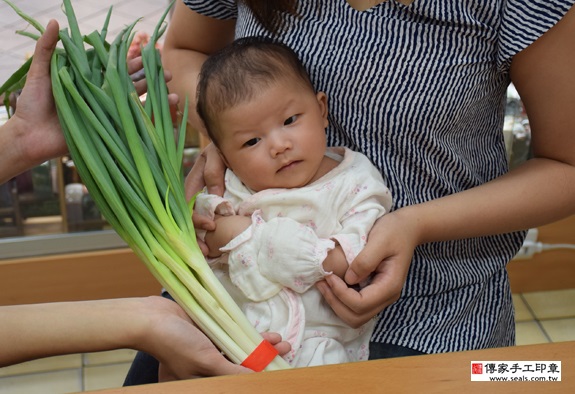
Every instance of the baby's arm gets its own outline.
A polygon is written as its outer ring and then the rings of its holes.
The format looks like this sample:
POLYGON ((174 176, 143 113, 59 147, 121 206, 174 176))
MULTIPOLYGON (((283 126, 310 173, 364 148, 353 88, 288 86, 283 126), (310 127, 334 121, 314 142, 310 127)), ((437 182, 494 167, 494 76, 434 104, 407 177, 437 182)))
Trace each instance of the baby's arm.
POLYGON ((246 230, 224 247, 222 251, 229 252, 228 262, 230 278, 235 285, 250 299, 254 301, 260 301, 270 298, 286 287, 301 294, 327 275, 322 265, 329 251, 334 248, 335 244, 332 240, 319 238, 312 229, 292 219, 285 217, 276 217, 266 221, 261 215, 261 211, 257 211, 252 214, 250 228, 246 230))
POLYGON ((215 220, 216 226, 215 230, 207 232, 205 236, 205 241, 209 249, 208 257, 214 258, 215 257, 219 257, 222 253, 219 249, 228 244, 233 239, 249 227, 252 223, 250 217, 236 215, 230 216, 224 216, 216 215, 215 220))

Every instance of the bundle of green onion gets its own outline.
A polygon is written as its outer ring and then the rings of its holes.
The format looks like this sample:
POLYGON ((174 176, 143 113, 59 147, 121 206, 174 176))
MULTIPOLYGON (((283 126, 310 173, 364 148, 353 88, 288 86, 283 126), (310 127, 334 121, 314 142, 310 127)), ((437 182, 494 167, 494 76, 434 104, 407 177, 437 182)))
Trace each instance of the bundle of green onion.
MULTIPOLYGON (((51 76, 53 93, 61 125, 74 162, 83 181, 106 219, 146 265, 158 281, 162 284, 202 330, 234 362, 240 364, 262 343, 262 338, 213 274, 198 246, 191 217, 191 205, 185 199, 182 163, 187 112, 183 116, 176 141, 168 100, 168 92, 156 44, 165 29, 164 20, 169 9, 163 15, 142 54, 148 87, 147 99, 143 106, 128 73, 126 56, 136 22, 125 28, 110 44, 106 39, 111 7, 102 30, 83 36, 80 32, 70 0, 63 0, 69 28, 60 31, 59 36, 63 49, 57 48, 51 60, 51 76)), ((26 62, 0 89, 0 93, 13 91, 23 85, 30 62, 26 62)), ((9 1, 4 1, 42 34, 44 28, 9 1)), ((290 366, 277 355, 265 370, 283 369, 290 366)), ((34 38, 39 37, 29 33, 23 33, 34 38)))

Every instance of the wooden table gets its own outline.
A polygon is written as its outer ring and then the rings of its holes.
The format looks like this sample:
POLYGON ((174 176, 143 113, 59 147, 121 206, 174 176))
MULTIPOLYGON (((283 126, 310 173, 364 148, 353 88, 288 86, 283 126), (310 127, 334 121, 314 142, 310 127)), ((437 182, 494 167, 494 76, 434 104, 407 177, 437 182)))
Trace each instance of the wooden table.
POLYGON ((280 371, 256 373, 238 376, 227 376, 105 390, 101 394, 147 394, 200 393, 204 394, 219 393, 244 394, 265 393, 279 394, 284 393, 351 393, 355 394, 378 393, 517 393, 575 393, 575 341, 558 343, 522 346, 453 353, 409 357, 280 371), (470 361, 562 361, 562 382, 470 382, 470 361))

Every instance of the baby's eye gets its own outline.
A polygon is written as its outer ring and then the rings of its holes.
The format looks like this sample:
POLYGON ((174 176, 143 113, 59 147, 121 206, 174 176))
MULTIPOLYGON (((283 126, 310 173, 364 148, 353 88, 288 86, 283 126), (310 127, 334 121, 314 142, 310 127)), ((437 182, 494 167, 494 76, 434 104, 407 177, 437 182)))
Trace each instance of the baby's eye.
POLYGON ((253 138, 249 140, 243 145, 250 146, 252 146, 256 144, 257 144, 257 141, 258 143, 260 139, 258 138, 253 138))
POLYGON ((288 118, 284 121, 284 126, 290 125, 291 124, 296 121, 297 117, 297 115, 294 115, 288 118))

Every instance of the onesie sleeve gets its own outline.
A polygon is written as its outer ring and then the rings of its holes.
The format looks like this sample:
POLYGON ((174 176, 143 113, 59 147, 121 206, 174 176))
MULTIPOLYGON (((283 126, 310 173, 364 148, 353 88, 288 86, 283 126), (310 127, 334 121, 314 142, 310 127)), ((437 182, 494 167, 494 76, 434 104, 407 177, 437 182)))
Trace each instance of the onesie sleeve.
POLYGON ((232 205, 228 200, 221 197, 217 195, 210 194, 203 192, 198 194, 195 202, 194 209, 198 214, 206 216, 214 219, 216 214, 224 216, 231 216, 235 214, 234 209, 232 205))
MULTIPOLYGON (((208 217, 213 220, 216 214, 224 216, 231 216, 235 214, 232 204, 227 200, 217 195, 209 194, 205 190, 197 195, 194 205, 194 211, 200 215, 208 217)), ((196 233, 197 237, 204 241, 206 233, 206 231, 201 229, 196 229, 196 233)))
POLYGON ((368 167, 365 171, 360 167, 358 167, 355 180, 350 180, 349 184, 348 194, 345 204, 344 212, 339 219, 340 223, 340 228, 331 238, 335 240, 341 246, 346 257, 347 262, 350 264, 366 244, 369 232, 378 218, 390 211, 392 203, 392 197, 389 190, 381 178, 381 175, 373 168, 368 167))
POLYGON ((335 245, 332 240, 319 238, 312 229, 291 219, 284 217, 274 218, 266 222, 261 216, 261 211, 257 210, 252 215, 252 226, 246 230, 220 250, 229 253, 228 259, 230 278, 234 284, 242 290, 246 296, 253 301, 262 301, 271 297, 276 294, 285 286, 299 293, 303 293, 328 274, 323 268, 322 264, 328 253, 335 245))

